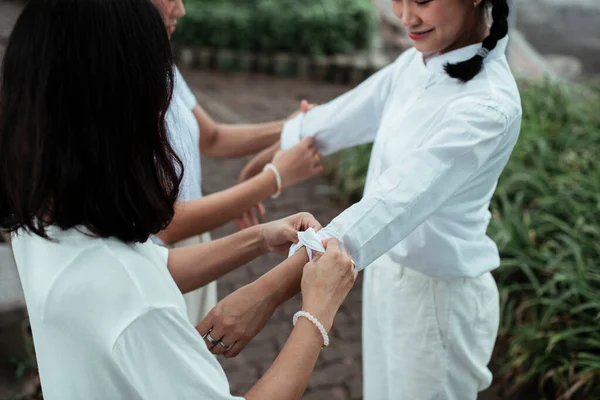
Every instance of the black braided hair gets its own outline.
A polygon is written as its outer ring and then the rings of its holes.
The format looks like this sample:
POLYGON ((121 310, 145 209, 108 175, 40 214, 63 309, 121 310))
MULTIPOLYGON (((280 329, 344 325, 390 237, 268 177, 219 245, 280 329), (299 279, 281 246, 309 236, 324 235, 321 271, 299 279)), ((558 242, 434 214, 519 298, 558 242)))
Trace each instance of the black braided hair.
MULTIPOLYGON (((483 0, 483 6, 491 6, 492 24, 490 28, 490 34, 483 40, 482 47, 490 51, 496 47, 498 41, 505 37, 508 32, 508 20, 509 8, 507 0, 483 0)), ((452 64, 448 63, 444 66, 446 73, 450 76, 463 82, 467 82, 477 75, 482 68, 484 58, 478 54, 473 57, 465 61, 452 64)))

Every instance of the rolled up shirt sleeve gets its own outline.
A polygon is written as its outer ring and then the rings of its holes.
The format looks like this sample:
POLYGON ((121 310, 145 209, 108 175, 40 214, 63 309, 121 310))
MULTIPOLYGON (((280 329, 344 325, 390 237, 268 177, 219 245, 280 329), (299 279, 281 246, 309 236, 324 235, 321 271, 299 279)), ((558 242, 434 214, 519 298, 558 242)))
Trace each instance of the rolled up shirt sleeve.
POLYGON ((497 109, 486 105, 461 103, 452 105, 430 139, 421 147, 398 157, 397 162, 385 170, 362 200, 344 211, 318 234, 320 239, 334 237, 340 240, 356 263, 359 270, 367 266, 399 243, 431 215, 459 189, 492 157, 504 138, 508 128, 508 121, 504 114, 497 109))
POLYGON ((331 154, 342 149, 374 141, 390 90, 394 73, 395 63, 382 69, 354 89, 325 104, 315 107, 307 113, 302 113, 285 123, 281 136, 281 148, 285 150, 291 148, 304 138, 314 136, 318 150, 324 155, 331 154))

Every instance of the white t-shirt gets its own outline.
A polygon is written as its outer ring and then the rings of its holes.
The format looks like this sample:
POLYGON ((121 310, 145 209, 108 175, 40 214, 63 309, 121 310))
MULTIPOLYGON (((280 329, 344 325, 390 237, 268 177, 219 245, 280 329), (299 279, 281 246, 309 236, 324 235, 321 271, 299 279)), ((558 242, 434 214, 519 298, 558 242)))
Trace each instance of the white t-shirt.
POLYGON ((168 250, 148 242, 128 245, 118 240, 93 238, 74 229, 65 231, 52 227, 48 232, 54 242, 26 233, 13 234, 12 244, 28 308, 39 367, 42 388, 45 400, 69 400, 200 399, 225 400, 240 399, 231 395, 224 371, 195 329, 188 321, 184 299, 167 269, 168 250))
POLYGON ((179 201, 189 201, 202 197, 201 184, 202 175, 201 173, 200 146, 200 135, 199 126, 195 116, 192 111, 197 103, 196 98, 184 79, 179 70, 175 67, 175 77, 173 94, 171 104, 166 116, 166 121, 172 147, 183 162, 184 166, 184 175, 180 189, 179 201))

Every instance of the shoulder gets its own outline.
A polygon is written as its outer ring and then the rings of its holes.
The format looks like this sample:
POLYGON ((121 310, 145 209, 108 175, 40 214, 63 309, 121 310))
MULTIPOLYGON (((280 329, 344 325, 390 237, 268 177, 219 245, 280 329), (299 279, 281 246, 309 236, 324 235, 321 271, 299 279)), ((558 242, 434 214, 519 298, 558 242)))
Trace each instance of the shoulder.
POLYGON ((157 246, 150 247, 146 245, 127 244, 113 239, 90 239, 91 243, 67 255, 49 290, 43 314, 48 319, 65 319, 81 321, 104 316, 108 325, 118 325, 129 318, 142 312, 152 305, 165 303, 165 296, 160 294, 169 277, 166 265, 166 249, 162 250, 157 246))
POLYGON ((491 60, 487 62, 481 72, 471 81, 463 85, 462 98, 457 100, 456 105, 460 105, 469 104, 473 106, 475 112, 481 112, 496 113, 506 120, 507 126, 522 118, 522 111, 520 95, 517 83, 504 56, 503 58, 491 60))

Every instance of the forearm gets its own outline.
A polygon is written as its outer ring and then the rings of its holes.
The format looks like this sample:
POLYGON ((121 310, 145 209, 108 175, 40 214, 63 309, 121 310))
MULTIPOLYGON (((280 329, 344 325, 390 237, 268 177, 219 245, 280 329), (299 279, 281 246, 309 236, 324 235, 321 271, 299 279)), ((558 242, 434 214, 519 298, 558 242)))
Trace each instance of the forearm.
POLYGON ((257 154, 244 168, 241 173, 240 179, 244 180, 261 172, 266 164, 270 163, 273 159, 275 155, 280 149, 280 143, 278 139, 274 144, 257 154))
POLYGON ((163 242, 170 245, 176 242, 214 229, 232 220, 261 201, 266 199, 273 195, 277 189, 276 179, 271 171, 264 171, 251 179, 226 190, 215 193, 196 200, 176 204, 174 218, 166 229, 157 235, 163 242))
POLYGON ((280 149, 280 142, 278 139, 276 142, 256 155, 252 161, 252 165, 256 168, 262 169, 266 164, 272 161, 275 155, 280 149))
MULTIPOLYGON (((323 340, 317 328, 309 321, 301 317, 284 347, 265 375, 259 380, 245 396, 246 400, 259 399, 263 400, 280 399, 300 399, 305 389, 319 354, 323 340)), ((267 297, 276 303, 274 308, 300 292, 303 269, 308 260, 306 251, 299 251, 254 282, 267 297)), ((323 323, 328 324, 320 314, 317 318, 323 318, 323 323)))
POLYGON ((300 318, 279 355, 263 377, 257 382, 245 396, 246 400, 300 399, 305 390, 321 350, 323 339, 316 327, 305 318, 300 318))
POLYGON ((183 294, 206 285, 224 275, 264 254, 261 238, 261 226, 256 226, 218 240, 207 243, 178 248, 169 250, 168 267, 170 274, 183 294))
POLYGON ((253 283, 266 295, 269 295, 272 301, 276 302, 276 306, 278 306, 301 292, 301 282, 304 267, 309 260, 305 250, 300 250, 280 264, 266 273, 253 283))
POLYGON ((207 156, 214 158, 235 158, 258 152, 272 145, 279 140, 280 133, 283 127, 284 121, 276 121, 260 124, 234 125, 217 124, 212 135, 201 136, 202 141, 200 146, 201 152, 207 156))

